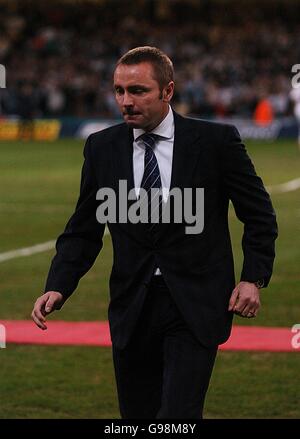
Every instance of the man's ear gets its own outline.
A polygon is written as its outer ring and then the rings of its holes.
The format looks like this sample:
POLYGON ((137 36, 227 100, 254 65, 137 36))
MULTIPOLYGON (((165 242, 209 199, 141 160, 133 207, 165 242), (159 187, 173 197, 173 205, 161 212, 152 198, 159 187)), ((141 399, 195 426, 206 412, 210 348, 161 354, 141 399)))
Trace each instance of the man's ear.
POLYGON ((170 81, 168 85, 163 88, 162 93, 162 100, 169 103, 172 98, 174 91, 174 82, 172 81, 170 81))

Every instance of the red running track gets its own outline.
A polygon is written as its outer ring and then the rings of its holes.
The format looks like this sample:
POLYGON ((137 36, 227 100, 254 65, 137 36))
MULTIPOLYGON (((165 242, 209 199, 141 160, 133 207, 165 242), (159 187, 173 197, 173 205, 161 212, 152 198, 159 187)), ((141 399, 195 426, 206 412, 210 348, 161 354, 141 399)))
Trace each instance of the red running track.
MULTIPOLYGON (((6 343, 25 344, 54 345, 78 345, 101 346, 111 346, 111 340, 108 322, 77 322, 53 321, 47 322, 48 329, 43 331, 36 327, 32 321, 28 320, 0 320, 0 324, 4 325, 6 334, 6 343)), ((241 351, 259 351, 282 352, 300 352, 300 350, 293 348, 291 342, 293 335, 290 328, 234 326, 229 340, 224 344, 220 346, 220 350, 241 351)))

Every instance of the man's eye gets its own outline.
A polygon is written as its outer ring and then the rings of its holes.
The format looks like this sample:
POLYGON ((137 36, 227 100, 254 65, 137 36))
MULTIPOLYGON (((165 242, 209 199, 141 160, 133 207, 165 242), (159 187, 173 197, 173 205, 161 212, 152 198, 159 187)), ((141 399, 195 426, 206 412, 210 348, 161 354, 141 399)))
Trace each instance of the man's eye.
POLYGON ((116 94, 122 94, 123 92, 123 90, 118 88, 116 88, 115 91, 116 94))

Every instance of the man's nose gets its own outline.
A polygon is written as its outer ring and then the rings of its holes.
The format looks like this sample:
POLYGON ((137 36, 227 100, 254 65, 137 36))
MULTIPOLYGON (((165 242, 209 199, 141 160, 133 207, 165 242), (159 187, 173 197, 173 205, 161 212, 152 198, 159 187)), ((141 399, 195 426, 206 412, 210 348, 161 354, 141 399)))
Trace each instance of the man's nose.
POLYGON ((123 96, 123 105, 127 107, 128 106, 133 106, 134 104, 134 102, 131 94, 126 92, 125 92, 123 96))

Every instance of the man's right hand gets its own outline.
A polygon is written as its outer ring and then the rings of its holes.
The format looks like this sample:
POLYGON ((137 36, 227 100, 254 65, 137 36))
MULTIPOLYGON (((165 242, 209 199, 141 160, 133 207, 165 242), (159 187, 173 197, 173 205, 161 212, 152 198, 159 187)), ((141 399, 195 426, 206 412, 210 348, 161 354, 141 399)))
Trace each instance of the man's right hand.
POLYGON ((59 292, 55 291, 49 291, 44 294, 37 299, 34 306, 31 316, 33 320, 38 327, 43 330, 47 330, 46 321, 46 316, 55 310, 60 309, 64 301, 63 295, 59 292))

